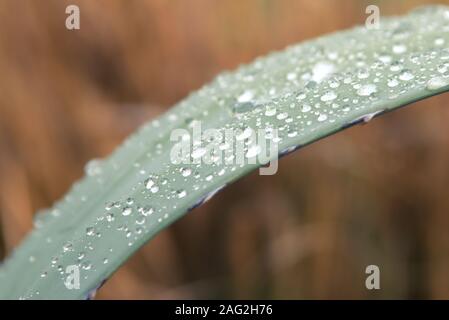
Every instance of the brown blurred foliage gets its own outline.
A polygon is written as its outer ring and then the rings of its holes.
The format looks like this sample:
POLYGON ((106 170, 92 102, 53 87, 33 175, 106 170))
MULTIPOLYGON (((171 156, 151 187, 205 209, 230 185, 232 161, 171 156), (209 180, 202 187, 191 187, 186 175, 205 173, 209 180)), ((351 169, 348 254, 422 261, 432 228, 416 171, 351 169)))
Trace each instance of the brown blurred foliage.
MULTIPOLYGON (((444 95, 421 102, 410 108, 381 117, 368 125, 354 128, 319 142, 283 159, 277 176, 247 176, 162 233, 137 253, 106 283, 98 298, 150 299, 178 298, 449 298, 449 121, 448 96, 444 95), (381 290, 374 292, 365 289, 365 266, 375 264, 381 268, 381 290)), ((233 68, 260 55, 296 42, 364 22, 366 5, 380 5, 382 15, 399 14, 430 1, 275 0, 171 0, 0 0, 0 255, 5 256, 31 228, 33 213, 57 200, 83 172, 83 166, 90 158, 105 156, 139 125, 157 115, 223 70, 233 68), (65 6, 76 3, 81 8, 81 31, 68 31, 65 27, 65 6)))

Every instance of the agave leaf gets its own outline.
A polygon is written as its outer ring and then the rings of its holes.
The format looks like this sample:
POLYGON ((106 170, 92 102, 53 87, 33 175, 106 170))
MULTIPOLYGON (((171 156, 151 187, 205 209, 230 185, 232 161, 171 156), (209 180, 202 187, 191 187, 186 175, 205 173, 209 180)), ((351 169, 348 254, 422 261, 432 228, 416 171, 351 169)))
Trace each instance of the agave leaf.
POLYGON ((376 116, 421 99, 449 90, 449 8, 441 6, 421 8, 403 17, 383 18, 379 30, 360 27, 326 36, 294 46, 262 58, 233 72, 220 75, 210 84, 189 96, 164 115, 142 127, 110 156, 103 160, 93 160, 86 167, 86 177, 75 184, 66 196, 49 209, 36 215, 35 228, 0 268, 0 298, 13 299, 81 299, 87 297, 141 246, 162 230, 223 187, 260 166, 256 163, 246 163, 242 165, 215 162, 210 164, 173 164, 170 156, 175 142, 169 139, 174 129, 190 129, 196 124, 201 123, 202 129, 215 128, 224 133, 226 129, 238 130, 271 128, 278 130, 278 146, 281 155, 360 122, 365 122, 376 116), (65 285, 66 267, 72 265, 79 266, 81 274, 80 288, 70 290, 65 285))

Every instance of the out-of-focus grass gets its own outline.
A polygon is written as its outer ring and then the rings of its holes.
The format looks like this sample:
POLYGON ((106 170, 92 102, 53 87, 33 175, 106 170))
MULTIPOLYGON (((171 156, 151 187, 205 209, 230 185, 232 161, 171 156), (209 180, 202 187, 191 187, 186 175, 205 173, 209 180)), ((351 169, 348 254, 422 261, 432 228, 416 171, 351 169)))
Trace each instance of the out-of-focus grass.
MULTIPOLYGON (((128 262, 106 285, 99 296, 105 298, 223 297, 228 298, 307 298, 420 297, 449 298, 449 233, 449 204, 448 189, 449 137, 447 96, 433 98, 400 113, 394 113, 369 124, 370 130, 357 127, 282 159, 279 173, 273 177, 247 177, 160 235, 128 262), (365 265, 380 264, 382 272, 382 292, 370 293, 364 287, 365 265)), ((0 3, 0 200, 2 250, 10 251, 30 228, 32 216, 37 208, 46 207, 63 194, 74 180, 82 175, 82 166, 90 158, 105 155, 138 125, 159 113, 222 70, 250 60, 256 56, 295 42, 363 22, 368 1, 347 0, 295 1, 170 1, 148 0, 56 1, 24 1, 5 0, 0 3), (65 5, 80 4, 82 14, 81 31, 70 32, 64 28, 65 5)), ((413 7, 430 1, 374 1, 384 14, 403 13, 413 7)))

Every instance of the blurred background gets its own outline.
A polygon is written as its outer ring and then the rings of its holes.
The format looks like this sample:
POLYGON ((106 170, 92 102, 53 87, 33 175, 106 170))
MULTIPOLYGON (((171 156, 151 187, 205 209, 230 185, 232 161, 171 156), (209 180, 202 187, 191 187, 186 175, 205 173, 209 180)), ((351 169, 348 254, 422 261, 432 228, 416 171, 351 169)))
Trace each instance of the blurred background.
MULTIPOLYGON (((283 158, 276 176, 251 175, 236 183, 156 237, 119 269, 96 296, 100 299, 230 298, 283 298, 290 299, 345 298, 449 298, 449 95, 443 95, 417 103, 411 107, 384 116, 364 126, 354 127, 283 158), (371 264, 379 265, 381 273, 381 290, 368 291, 365 287, 365 267, 371 264)), ((31 229, 34 211, 50 205, 64 194, 75 180, 82 176, 84 165, 89 159, 106 156, 131 132, 210 80, 221 71, 249 62, 255 57, 303 40, 364 23, 366 5, 377 4, 383 15, 403 14, 415 7, 432 1, 292 0, 69 0, 0 0, 0 257, 7 255, 31 229), (81 12, 81 30, 69 32, 65 27, 65 7, 70 4, 79 5, 81 12)))

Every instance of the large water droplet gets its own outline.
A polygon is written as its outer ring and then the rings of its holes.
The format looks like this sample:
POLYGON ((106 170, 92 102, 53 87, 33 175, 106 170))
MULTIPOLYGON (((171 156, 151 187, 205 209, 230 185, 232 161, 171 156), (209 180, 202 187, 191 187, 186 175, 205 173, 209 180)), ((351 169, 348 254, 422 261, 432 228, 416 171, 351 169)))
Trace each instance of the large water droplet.
POLYGON ((377 91, 377 89, 376 85, 372 84, 364 84, 366 85, 362 85, 357 91, 357 94, 361 96, 369 96, 377 91))
POLYGON ((448 78, 438 77, 434 77, 427 82, 426 88, 429 90, 437 90, 448 85, 449 85, 449 80, 448 78))
POLYGON ((321 96, 320 100, 324 102, 332 101, 333 100, 337 98, 337 94, 333 91, 328 91, 323 95, 321 96))

